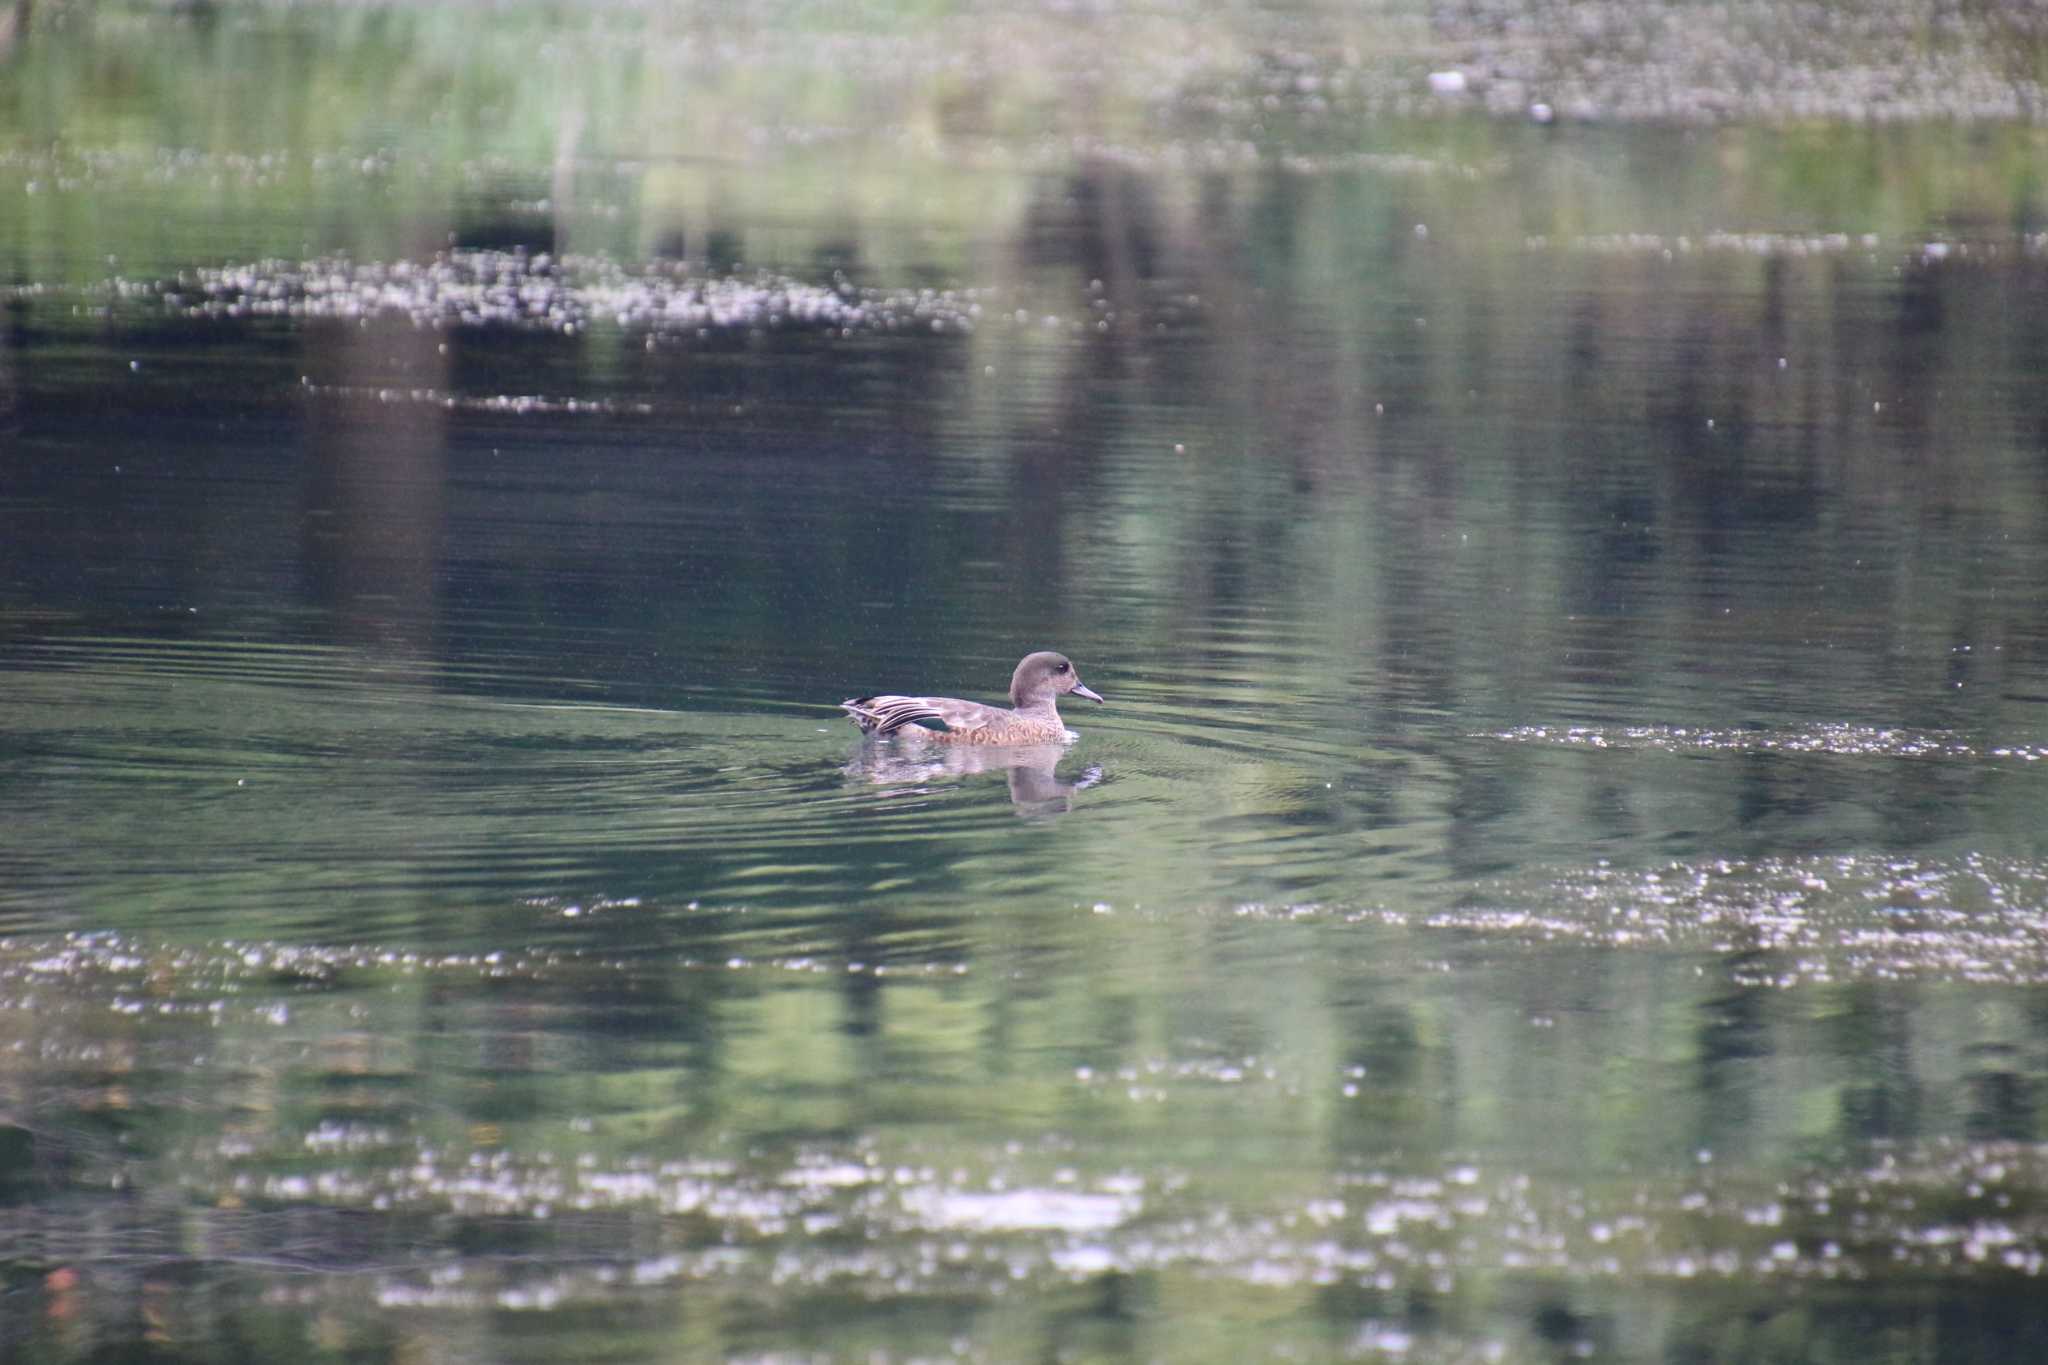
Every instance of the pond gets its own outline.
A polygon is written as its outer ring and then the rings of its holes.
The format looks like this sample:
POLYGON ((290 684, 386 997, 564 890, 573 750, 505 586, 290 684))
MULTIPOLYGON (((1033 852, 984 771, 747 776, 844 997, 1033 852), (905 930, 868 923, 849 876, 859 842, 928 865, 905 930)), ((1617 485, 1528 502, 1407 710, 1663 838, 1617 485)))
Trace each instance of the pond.
POLYGON ((886 6, 552 10, 260 5, 18 10, 0 48, 0 1201, 0 1339, 10 1360, 2027 1361, 2047 1354, 2048 1116, 2048 215, 2025 15, 1910 43, 1882 4, 1766 61, 1797 16, 1757 10, 1722 37, 1753 78, 1735 108, 1705 96, 1685 10, 1583 8, 1579 47, 1525 45, 1481 12, 886 6), (838 703, 881 691, 1000 701, 1020 656, 1061 650, 1104 703, 1066 702, 1069 743, 976 749, 860 737, 838 703))

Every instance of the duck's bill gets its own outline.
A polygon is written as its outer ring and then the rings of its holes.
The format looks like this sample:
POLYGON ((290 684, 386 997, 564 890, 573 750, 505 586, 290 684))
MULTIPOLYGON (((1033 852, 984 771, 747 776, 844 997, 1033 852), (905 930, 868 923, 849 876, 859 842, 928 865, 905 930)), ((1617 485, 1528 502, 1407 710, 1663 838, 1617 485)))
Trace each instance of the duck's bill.
POLYGON ((1099 704, 1104 702, 1104 698, 1086 686, 1077 683, 1072 690, 1072 695, 1088 699, 1099 704))

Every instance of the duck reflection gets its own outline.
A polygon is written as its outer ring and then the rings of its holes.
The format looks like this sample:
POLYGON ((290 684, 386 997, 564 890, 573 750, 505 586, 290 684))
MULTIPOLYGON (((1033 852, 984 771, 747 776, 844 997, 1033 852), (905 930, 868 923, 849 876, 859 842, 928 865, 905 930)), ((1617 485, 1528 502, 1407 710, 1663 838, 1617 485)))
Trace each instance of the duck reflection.
POLYGON ((842 771, 878 786, 915 786, 941 779, 1000 771, 1006 774, 1011 800, 1019 815, 1062 815, 1071 809, 1073 793, 1097 784, 1103 775, 1099 766, 1090 764, 1070 780, 1061 778, 1054 769, 1069 747, 1062 743, 972 747, 936 745, 908 736, 866 742, 842 771))

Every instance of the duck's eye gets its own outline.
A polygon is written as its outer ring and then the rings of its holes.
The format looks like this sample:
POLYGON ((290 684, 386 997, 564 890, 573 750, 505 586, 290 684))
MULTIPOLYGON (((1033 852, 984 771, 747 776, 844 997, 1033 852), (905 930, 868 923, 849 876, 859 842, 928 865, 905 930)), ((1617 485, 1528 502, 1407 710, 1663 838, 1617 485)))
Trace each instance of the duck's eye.
POLYGON ((1063 661, 1055 665, 1055 671, 1062 673, 1070 671, 1070 663, 1063 661))

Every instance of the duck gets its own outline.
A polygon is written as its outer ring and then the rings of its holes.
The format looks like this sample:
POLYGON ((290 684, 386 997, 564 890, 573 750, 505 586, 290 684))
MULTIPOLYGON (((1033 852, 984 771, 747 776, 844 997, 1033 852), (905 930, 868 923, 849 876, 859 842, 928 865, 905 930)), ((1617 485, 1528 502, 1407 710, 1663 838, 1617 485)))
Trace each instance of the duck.
POLYGON ((849 699, 839 704, 864 734, 875 737, 906 733, 945 744, 1004 745, 1062 743, 1072 738, 1060 719, 1056 703, 1059 696, 1069 694, 1102 704, 1105 698, 1084 685, 1070 659, 1055 651, 1039 651, 1026 655, 1016 667, 1009 687, 1010 708, 947 697, 876 695, 849 699))

